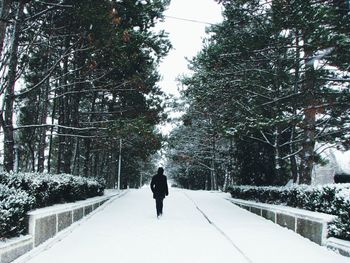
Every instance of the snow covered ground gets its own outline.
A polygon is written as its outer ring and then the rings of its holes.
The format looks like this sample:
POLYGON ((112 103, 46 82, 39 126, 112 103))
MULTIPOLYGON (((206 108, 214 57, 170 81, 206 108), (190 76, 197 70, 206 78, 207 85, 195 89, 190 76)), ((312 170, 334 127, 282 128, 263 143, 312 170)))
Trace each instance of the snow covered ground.
MULTIPOLYGON (((115 200, 67 232, 64 238, 56 238, 55 242, 49 242, 34 250, 31 258, 26 257, 26 262, 31 263, 79 262, 86 263, 106 262, 135 263, 158 263, 162 262, 171 263, 212 263, 217 262, 252 263, 324 263, 349 263, 350 259, 341 256, 304 238, 293 232, 240 208, 224 199, 229 196, 224 193, 170 189, 170 193, 164 202, 164 215, 161 219, 156 219, 155 205, 149 188, 144 188, 139 190, 131 190, 124 196, 115 200)), ((24 262, 22 257, 16 262, 24 262)))

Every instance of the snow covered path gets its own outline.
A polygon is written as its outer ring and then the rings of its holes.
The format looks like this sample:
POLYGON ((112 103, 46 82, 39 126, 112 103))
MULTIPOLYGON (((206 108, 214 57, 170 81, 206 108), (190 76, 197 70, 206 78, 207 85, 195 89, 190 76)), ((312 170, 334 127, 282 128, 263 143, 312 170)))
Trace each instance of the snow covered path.
POLYGON ((41 263, 72 262, 92 263, 101 262, 142 263, 146 262, 159 263, 212 263, 216 262, 245 263, 251 262, 256 263, 290 262, 297 263, 341 263, 350 262, 350 259, 338 255, 319 246, 287 229, 278 226, 269 221, 248 212, 225 200, 226 194, 200 191, 189 191, 177 189, 170 189, 170 193, 164 202, 164 216, 158 220, 155 215, 155 205, 148 188, 139 190, 131 190, 124 196, 115 200, 79 225, 60 241, 55 242, 44 250, 27 261, 29 263, 41 263))

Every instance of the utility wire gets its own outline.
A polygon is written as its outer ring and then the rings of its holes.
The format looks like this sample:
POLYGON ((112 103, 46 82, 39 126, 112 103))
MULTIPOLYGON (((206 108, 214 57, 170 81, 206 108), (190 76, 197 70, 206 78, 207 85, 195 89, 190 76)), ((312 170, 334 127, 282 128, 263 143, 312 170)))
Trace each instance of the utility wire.
POLYGON ((179 20, 190 22, 204 24, 210 25, 214 25, 215 24, 207 22, 196 20, 190 19, 177 17, 173 16, 169 16, 165 15, 166 18, 169 18, 179 20))

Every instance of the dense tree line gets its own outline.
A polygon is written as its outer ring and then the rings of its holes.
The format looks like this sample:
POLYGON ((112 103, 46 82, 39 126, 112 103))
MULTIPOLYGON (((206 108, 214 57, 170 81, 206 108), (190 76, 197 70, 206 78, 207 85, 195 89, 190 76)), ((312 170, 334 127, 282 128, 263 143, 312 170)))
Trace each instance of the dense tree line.
POLYGON ((184 87, 182 100, 187 109, 183 119, 183 124, 171 134, 169 156, 180 184, 188 187, 214 189, 231 184, 284 184, 292 178, 294 182, 310 184, 313 165, 323 161, 314 145, 318 142, 347 149, 349 145, 350 23, 350 2, 345 0, 222 0, 224 21, 208 28, 208 36, 201 51, 190 63, 193 75, 181 79, 184 87))
POLYGON ((122 146, 122 185, 138 185, 141 175, 151 157, 161 146, 162 138, 155 128, 164 118, 162 98, 163 94, 157 85, 159 78, 157 66, 161 58, 167 54, 170 45, 165 32, 155 32, 153 28, 156 22, 162 19, 162 14, 169 2, 168 0, 49 0, 45 1, 29 0, 1 0, 0 7, 0 81, 2 104, 0 115, 1 130, 3 134, 3 165, 5 170, 49 172, 104 177, 110 186, 114 185, 117 171, 120 146, 122 146))

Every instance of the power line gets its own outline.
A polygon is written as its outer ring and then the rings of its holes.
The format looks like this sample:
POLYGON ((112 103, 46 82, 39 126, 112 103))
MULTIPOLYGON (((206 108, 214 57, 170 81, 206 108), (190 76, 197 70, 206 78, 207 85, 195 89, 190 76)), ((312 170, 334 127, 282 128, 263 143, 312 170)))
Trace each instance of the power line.
POLYGON ((173 16, 169 16, 165 15, 166 18, 169 18, 179 20, 190 22, 204 24, 210 25, 214 25, 215 24, 207 22, 196 20, 190 19, 177 17, 173 16))

